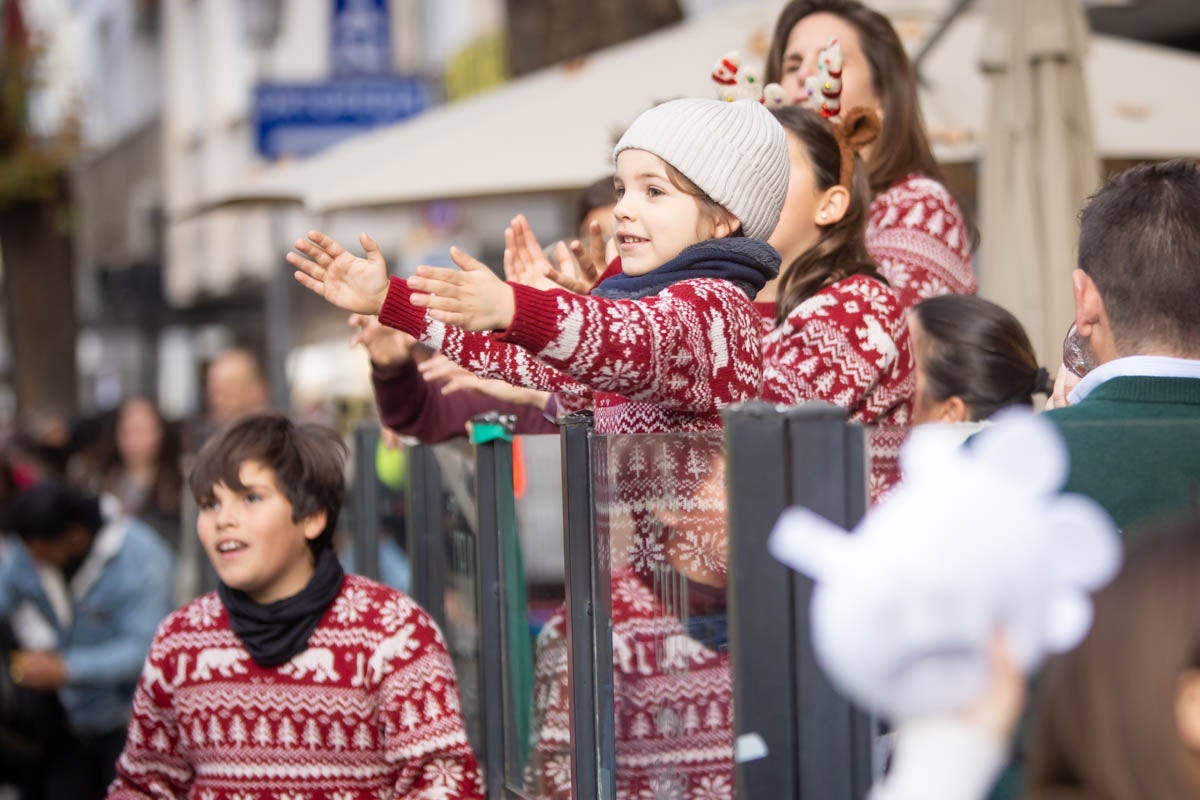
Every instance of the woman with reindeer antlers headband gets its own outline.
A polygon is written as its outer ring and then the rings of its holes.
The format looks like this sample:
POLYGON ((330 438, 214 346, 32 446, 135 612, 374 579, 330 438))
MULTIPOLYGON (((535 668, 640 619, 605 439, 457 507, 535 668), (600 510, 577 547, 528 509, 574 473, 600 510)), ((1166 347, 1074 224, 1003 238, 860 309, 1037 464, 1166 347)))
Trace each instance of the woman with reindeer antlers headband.
POLYGON ((945 294, 974 294, 978 286, 971 264, 972 232, 961 208, 945 186, 926 133, 918 99, 916 78, 899 37, 887 18, 856 0, 792 0, 780 13, 767 59, 765 80, 781 84, 784 104, 804 104, 810 96, 811 78, 818 75, 822 49, 836 39, 841 55, 836 77, 841 108, 867 107, 875 111, 883 124, 878 140, 862 151, 873 196, 867 216, 866 243, 868 252, 907 309, 925 298, 945 294))

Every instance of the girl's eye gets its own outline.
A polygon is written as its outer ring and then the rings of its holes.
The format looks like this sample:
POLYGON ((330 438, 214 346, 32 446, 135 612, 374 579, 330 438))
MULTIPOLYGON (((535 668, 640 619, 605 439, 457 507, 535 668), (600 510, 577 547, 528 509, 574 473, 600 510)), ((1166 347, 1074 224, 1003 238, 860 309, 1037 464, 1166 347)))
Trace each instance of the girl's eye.
POLYGON ((662 190, 656 187, 649 187, 647 190, 647 194, 652 197, 660 196, 666 194, 662 190))
POLYGON ((263 498, 258 493, 252 492, 248 492, 245 497, 247 502, 251 502, 252 503, 260 501, 263 498))
POLYGON ((615 187, 614 192, 616 198, 620 199, 624 194, 624 187, 615 187))

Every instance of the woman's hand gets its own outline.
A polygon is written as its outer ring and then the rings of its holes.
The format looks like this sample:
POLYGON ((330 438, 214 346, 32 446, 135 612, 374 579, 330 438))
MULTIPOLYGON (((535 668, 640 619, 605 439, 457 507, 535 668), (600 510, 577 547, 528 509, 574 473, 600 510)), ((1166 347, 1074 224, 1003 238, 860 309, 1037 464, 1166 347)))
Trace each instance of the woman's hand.
POLYGON ((459 270, 421 266, 417 268, 416 275, 408 279, 407 284, 413 292, 410 301, 414 306, 428 309, 432 319, 472 331, 503 330, 511 324, 515 310, 514 291, 484 264, 452 246, 449 254, 459 270))
POLYGON ((416 339, 405 332, 384 326, 375 315, 350 314, 348 323, 357 330, 351 340, 351 346, 362 345, 366 350, 372 363, 381 367, 397 366, 408 361, 416 344, 416 339))
POLYGON ((336 306, 345 310, 362 314, 377 315, 382 307, 387 294, 389 283, 386 264, 377 244, 365 233, 360 236, 360 242, 365 252, 365 258, 352 255, 332 238, 318 231, 309 231, 307 240, 297 240, 294 247, 305 256, 287 253, 287 261, 298 270, 293 274, 298 282, 336 306))

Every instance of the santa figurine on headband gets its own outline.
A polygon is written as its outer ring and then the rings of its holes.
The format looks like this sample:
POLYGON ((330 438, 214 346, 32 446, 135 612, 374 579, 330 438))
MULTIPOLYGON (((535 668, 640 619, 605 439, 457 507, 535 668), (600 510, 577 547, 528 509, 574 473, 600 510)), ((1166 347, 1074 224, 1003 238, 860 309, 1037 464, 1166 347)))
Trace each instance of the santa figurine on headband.
MULTIPOLYGON (((739 53, 731 50, 718 60, 711 73, 711 78, 716 88, 718 99, 730 102, 745 99, 758 100, 769 108, 782 107, 786 102, 785 90, 777 83, 762 84, 760 73, 754 68, 741 66, 739 53)), ((836 120, 841 110, 843 56, 839 43, 834 38, 828 46, 819 51, 817 73, 806 80, 808 99, 803 105, 819 112, 827 119, 836 120)))

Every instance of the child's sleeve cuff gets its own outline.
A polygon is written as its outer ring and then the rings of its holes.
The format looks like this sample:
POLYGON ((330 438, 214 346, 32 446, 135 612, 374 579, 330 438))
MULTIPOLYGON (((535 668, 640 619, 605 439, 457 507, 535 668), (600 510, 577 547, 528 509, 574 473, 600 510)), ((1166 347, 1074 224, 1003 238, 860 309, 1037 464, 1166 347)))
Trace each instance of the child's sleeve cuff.
POLYGON ((411 300, 412 293, 404 279, 392 276, 389 280, 389 288, 379 315, 380 322, 389 327, 403 331, 418 338, 423 334, 426 324, 426 310, 412 305, 411 300))
POLYGON ((510 283, 514 296, 514 315, 508 328, 496 334, 499 340, 520 346, 535 353, 539 353, 547 347, 559 333, 558 318, 559 311, 557 299, 562 290, 543 291, 519 284, 510 283))

